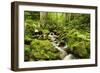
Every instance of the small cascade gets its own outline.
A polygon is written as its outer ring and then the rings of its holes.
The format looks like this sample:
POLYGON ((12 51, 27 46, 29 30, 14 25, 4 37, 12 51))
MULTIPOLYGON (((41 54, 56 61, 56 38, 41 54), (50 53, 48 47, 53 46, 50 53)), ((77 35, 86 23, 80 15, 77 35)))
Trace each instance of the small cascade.
POLYGON ((58 50, 60 51, 61 55, 60 56, 62 60, 65 60, 74 59, 74 56, 71 54, 69 54, 64 50, 68 48, 68 46, 64 44, 63 46, 59 45, 61 44, 61 42, 57 42, 56 40, 57 34, 56 36, 53 32, 49 34, 49 36, 51 40, 52 45, 58 50))
POLYGON ((65 60, 75 59, 76 58, 72 55, 74 54, 69 54, 67 55, 62 59, 65 60))

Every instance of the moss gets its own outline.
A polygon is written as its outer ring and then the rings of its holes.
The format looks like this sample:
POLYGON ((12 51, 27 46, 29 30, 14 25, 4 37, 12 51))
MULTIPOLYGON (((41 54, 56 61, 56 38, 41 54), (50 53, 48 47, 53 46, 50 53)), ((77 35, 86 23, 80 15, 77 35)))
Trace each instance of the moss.
POLYGON ((73 49, 73 53, 76 57, 83 58, 88 58, 88 54, 85 43, 84 42, 80 42, 76 44, 74 44, 73 49))
POLYGON ((33 55, 35 60, 55 60, 60 59, 60 54, 58 50, 56 49, 55 48, 51 43, 50 41, 46 40, 39 40, 35 39, 33 40, 32 41, 30 47, 32 50, 32 55, 33 55))

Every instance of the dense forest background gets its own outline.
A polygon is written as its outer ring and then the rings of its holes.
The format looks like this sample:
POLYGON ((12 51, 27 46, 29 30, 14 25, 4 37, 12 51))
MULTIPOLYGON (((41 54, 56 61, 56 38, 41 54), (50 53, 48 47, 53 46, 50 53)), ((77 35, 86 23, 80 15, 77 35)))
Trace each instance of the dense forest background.
POLYGON ((25 49, 24 54, 25 54, 24 59, 26 61, 32 61, 55 60, 62 60, 65 56, 66 55, 71 54, 75 57, 71 59, 85 59, 90 58, 90 14, 71 13, 49 12, 43 12, 29 11, 25 11, 24 14, 24 21, 25 25, 24 36, 24 44, 25 49), (52 42, 53 42, 56 44, 60 43, 58 44, 60 45, 56 45, 58 48, 62 49, 62 47, 67 46, 67 47, 63 49, 66 53, 65 55, 54 46, 53 46, 52 42), (49 36, 51 33, 53 37, 54 36, 54 42, 49 36), (62 56, 63 54, 63 58, 62 56))

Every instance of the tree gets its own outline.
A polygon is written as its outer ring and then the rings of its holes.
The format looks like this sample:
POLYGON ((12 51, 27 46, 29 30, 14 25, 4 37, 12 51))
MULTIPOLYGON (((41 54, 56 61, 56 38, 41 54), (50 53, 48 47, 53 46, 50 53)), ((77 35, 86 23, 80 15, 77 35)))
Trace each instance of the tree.
POLYGON ((40 12, 40 23, 43 28, 44 28, 47 22, 46 23, 48 13, 46 12, 40 12))

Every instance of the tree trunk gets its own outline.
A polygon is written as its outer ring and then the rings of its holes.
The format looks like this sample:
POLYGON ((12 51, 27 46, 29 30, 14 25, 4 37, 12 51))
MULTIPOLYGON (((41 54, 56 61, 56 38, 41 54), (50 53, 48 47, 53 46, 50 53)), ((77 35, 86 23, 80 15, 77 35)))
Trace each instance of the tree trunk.
POLYGON ((47 17, 47 12, 40 12, 40 23, 42 26, 43 28, 45 26, 47 17))

